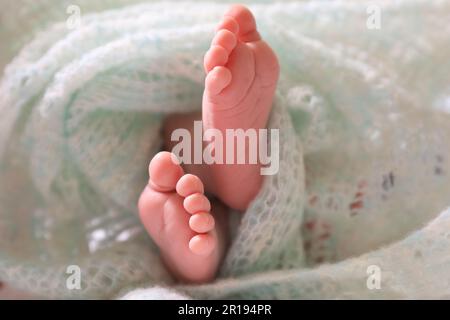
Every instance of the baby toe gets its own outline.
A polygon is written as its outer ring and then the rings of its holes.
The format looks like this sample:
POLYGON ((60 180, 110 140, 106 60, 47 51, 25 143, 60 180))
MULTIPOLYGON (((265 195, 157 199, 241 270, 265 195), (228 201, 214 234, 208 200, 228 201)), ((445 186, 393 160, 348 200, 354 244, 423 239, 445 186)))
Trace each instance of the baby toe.
POLYGON ((239 25, 235 19, 233 17, 229 16, 225 16, 216 27, 216 32, 218 32, 221 30, 227 30, 235 34, 237 34, 239 31, 239 25))
POLYGON ((189 220, 189 225, 192 230, 198 233, 206 233, 213 230, 215 226, 215 220, 213 216, 211 214, 207 213, 196 213, 191 216, 189 220))
POLYGON ((176 190, 179 195, 183 197, 186 197, 192 194, 198 193, 203 194, 204 192, 204 187, 202 181, 197 176, 190 174, 186 174, 178 180, 176 187, 176 190))
POLYGON ((216 45, 221 47, 225 49, 228 53, 228 54, 233 50, 237 43, 237 39, 235 35, 235 34, 228 30, 221 30, 217 32, 212 41, 212 45, 216 45))
POLYGON ((205 55, 204 60, 204 67, 206 72, 207 72, 211 71, 214 67, 218 66, 222 66, 226 64, 228 60, 229 52, 228 54, 227 50, 220 46, 216 45, 212 45, 211 47, 205 55))
POLYGON ((260 40, 260 36, 257 30, 256 22, 254 17, 251 11, 246 7, 242 5, 237 4, 230 7, 225 16, 233 19, 237 22, 239 30, 238 33, 240 40, 244 42, 251 42, 260 40))
POLYGON ((185 209, 188 213, 193 214, 200 212, 209 212, 211 209, 211 205, 208 199, 205 195, 199 193, 195 193, 195 194, 190 195, 184 199, 183 205, 185 209))
POLYGON ((206 256, 212 253, 216 247, 216 239, 212 234, 208 233, 206 234, 200 234, 195 236, 190 240, 189 245, 190 250, 195 254, 199 255, 206 256))
POLYGON ((230 84, 232 80, 232 75, 229 69, 225 67, 219 66, 209 72, 205 80, 205 88, 210 95, 215 95, 219 94, 222 90, 230 84))
POLYGON ((149 186, 161 192, 173 191, 175 188, 178 181, 183 174, 183 170, 180 165, 178 160, 175 155, 169 152, 160 152, 154 156, 149 165, 149 186))

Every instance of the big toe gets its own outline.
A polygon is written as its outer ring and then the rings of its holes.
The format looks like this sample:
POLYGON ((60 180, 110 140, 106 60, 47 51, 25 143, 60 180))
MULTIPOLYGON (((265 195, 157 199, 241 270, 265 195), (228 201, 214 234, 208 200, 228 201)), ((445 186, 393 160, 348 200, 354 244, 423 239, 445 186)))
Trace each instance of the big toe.
POLYGON ((162 192, 166 192, 175 190, 176 185, 178 181, 183 175, 183 170, 180 165, 178 160, 175 155, 169 152, 164 151, 157 153, 151 161, 149 167, 149 185, 158 191, 162 192))
POLYGON ((230 9, 226 12, 225 17, 234 19, 237 23, 239 27, 238 30, 238 36, 241 41, 246 42, 250 42, 257 41, 261 39, 259 33, 258 33, 255 19, 251 11, 246 7, 242 5, 237 4, 230 7, 230 9))

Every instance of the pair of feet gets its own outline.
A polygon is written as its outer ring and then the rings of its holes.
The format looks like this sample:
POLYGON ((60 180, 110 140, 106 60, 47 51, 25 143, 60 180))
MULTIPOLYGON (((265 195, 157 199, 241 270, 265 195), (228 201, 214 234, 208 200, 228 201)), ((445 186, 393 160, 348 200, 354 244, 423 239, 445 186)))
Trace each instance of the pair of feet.
MULTIPOLYGON (((152 238, 159 247, 164 261, 175 277, 180 281, 196 283, 207 282, 214 278, 225 251, 227 238, 226 207, 244 211, 257 193, 262 183, 260 172, 260 165, 230 165, 226 164, 198 165, 180 165, 174 155, 169 152, 160 152, 151 161, 149 168, 149 182, 142 193, 138 205, 142 222, 152 238), (214 194, 224 205, 217 201, 212 203, 205 195, 205 191, 214 194)), ((226 129, 262 129, 266 127, 279 74, 278 60, 269 46, 261 38, 256 28, 255 20, 251 12, 244 6, 234 5, 227 12, 218 26, 210 48, 203 59, 206 75, 202 107, 202 114, 198 116, 203 122, 204 129, 217 129, 224 133, 226 129)), ((173 116, 167 119, 165 126, 166 149, 170 150, 170 135, 173 130, 180 127, 192 130, 193 122, 197 116, 173 116)))

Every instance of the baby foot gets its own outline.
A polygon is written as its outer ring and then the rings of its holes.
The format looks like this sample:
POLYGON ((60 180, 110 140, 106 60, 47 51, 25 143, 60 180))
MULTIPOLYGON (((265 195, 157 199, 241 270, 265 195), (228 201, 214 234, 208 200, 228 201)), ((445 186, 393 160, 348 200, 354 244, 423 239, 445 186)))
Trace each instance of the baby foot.
MULTIPOLYGON (((203 98, 202 115, 204 130, 212 128, 221 130, 225 138, 225 129, 261 129, 266 127, 279 74, 279 67, 277 57, 269 46, 261 38, 256 28, 255 20, 250 10, 241 5, 234 5, 228 11, 219 25, 211 46, 204 59, 204 66, 207 73, 203 98)), ((215 190, 217 195, 224 203, 233 208, 241 210, 245 210, 250 202, 256 195, 262 183, 262 177, 260 173, 260 165, 243 164, 215 164, 210 167, 214 184, 220 187, 215 190)), ((245 155, 248 163, 248 145, 245 155)), ((226 146, 222 148, 225 154, 226 146)))
POLYGON ((215 217, 210 213, 211 205, 204 193, 203 183, 197 176, 189 174, 185 175, 175 156, 168 152, 159 152, 151 161, 149 168, 150 179, 139 200, 139 207, 140 217, 146 229, 160 249, 163 258, 167 266, 177 278, 182 281, 199 283, 213 280, 224 250, 222 240, 218 235, 219 228, 215 228, 215 217))

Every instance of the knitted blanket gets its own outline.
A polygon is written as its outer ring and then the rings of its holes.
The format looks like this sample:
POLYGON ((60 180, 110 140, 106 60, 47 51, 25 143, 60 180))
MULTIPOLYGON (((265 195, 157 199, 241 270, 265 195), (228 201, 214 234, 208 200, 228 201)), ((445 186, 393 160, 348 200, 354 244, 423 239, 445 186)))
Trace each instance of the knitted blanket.
POLYGON ((15 56, 4 70, 0 91, 0 279, 20 289, 48 298, 122 298, 126 299, 165 298, 450 298, 448 277, 450 262, 450 211, 444 211, 450 203, 449 159, 450 109, 450 27, 450 1, 410 0, 368 3, 364 1, 248 3, 256 17, 259 30, 280 57, 281 77, 268 128, 280 129, 280 163, 278 175, 266 176, 262 189, 245 214, 229 213, 234 226, 232 241, 216 281, 206 285, 176 285, 160 260, 158 250, 139 223, 136 202, 147 181, 147 162, 161 148, 160 122, 168 113, 193 111, 200 108, 204 77, 202 59, 226 5, 208 2, 156 2, 130 5, 141 1, 124 0, 103 2, 73 1, 81 10, 80 21, 73 10, 55 12, 56 1, 45 1, 29 12, 32 1, 15 2, 0 17, 5 26, 1 41, 23 48, 9 53, 15 56), (37 9, 46 21, 45 28, 37 22, 24 29, 35 35, 14 37, 25 18, 13 16, 18 11, 34 17, 37 9), (80 286, 71 286, 75 270, 79 270, 80 286))

